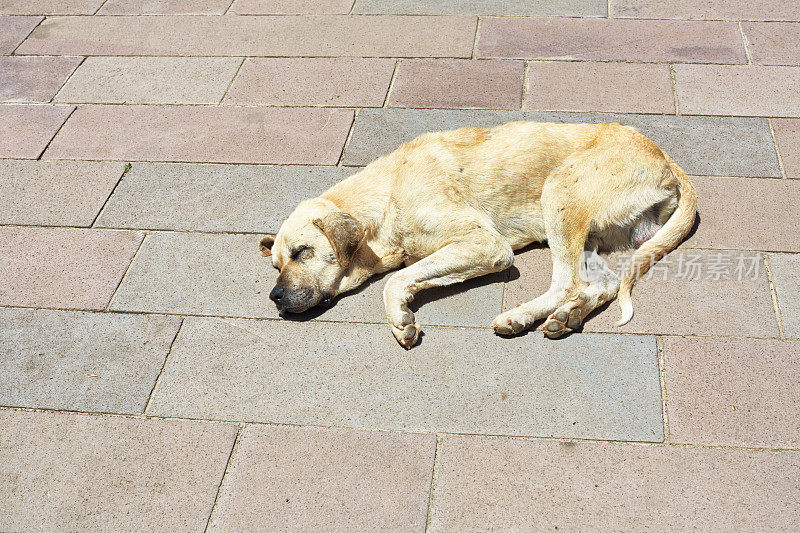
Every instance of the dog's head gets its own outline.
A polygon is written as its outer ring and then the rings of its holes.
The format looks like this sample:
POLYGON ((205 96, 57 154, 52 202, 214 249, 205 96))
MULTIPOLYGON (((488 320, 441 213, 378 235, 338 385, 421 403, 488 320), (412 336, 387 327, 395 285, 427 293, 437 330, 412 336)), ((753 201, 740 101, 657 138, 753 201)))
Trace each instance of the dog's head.
POLYGON ((276 283, 269 296, 274 301, 280 312, 299 313, 321 304, 326 305, 339 293, 342 279, 351 268, 357 251, 364 240, 365 230, 361 223, 328 200, 316 198, 302 202, 282 225, 277 235, 268 235, 261 240, 260 246, 263 255, 271 255, 274 268, 281 270, 276 283))

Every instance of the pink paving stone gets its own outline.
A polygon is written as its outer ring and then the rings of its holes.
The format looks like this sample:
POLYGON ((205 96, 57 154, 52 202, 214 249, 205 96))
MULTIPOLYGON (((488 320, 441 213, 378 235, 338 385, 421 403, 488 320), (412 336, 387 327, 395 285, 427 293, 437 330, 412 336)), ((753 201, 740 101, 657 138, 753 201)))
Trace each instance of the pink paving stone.
POLYGON ((0 16, 0 54, 10 54, 31 32, 43 19, 43 17, 0 16))
POLYGON ((260 108, 176 106, 89 106, 79 108, 52 143, 46 154, 47 159, 66 159, 242 163, 308 164, 330 165, 337 163, 353 118, 352 110, 301 108, 260 108))
POLYGON ((781 116, 788 117, 800 116, 800 93, 797 89, 800 84, 800 67, 781 66, 729 65, 695 65, 682 64, 674 65, 678 102, 681 113, 695 115, 781 116))
POLYGON ((700 2, 696 0, 609 0, 611 17, 628 18, 657 19, 696 19, 719 20, 800 20, 800 4, 794 0, 704 0, 700 2))
POLYGON ((487 531, 579 531, 797 531, 800 527, 800 492, 796 486, 800 477, 800 453, 729 449, 714 449, 599 442, 561 442, 557 441, 445 436, 440 451, 441 460, 429 532, 487 531))
POLYGON ((745 339, 698 339, 666 337, 664 341, 664 352, 668 413, 671 441, 681 443, 788 448, 800 448, 800 389, 797 385, 797 377, 800 373, 800 342, 745 339))
POLYGON ((773 119, 772 123, 774 130, 777 146, 781 156, 786 176, 789 178, 800 178, 800 119, 773 119))
POLYGON ((143 238, 141 233, 130 231, 96 230, 64 228, 6 228, 0 228, 0 305, 12 306, 87 309, 104 309, 131 261, 143 238))
POLYGON ((740 33, 734 22, 556 18, 506 18, 484 17, 481 23, 477 48, 478 57, 611 60, 656 62, 705 62, 746 63, 746 57, 740 33))
POLYGON ((97 13, 101 15, 129 15, 152 14, 224 14, 230 4, 230 0, 108 0, 97 13))
POLYGON ((223 103, 232 104, 287 106, 303 105, 326 106, 382 107, 394 70, 396 60, 371 58, 247 58, 229 91, 223 103))
POLYGON ((529 110, 594 111, 632 113, 655 113, 672 114, 675 110, 669 65, 622 63, 537 61, 529 63, 528 84, 524 109, 529 110))
POLYGON ((75 106, 11 105, 0 105, 0 158, 36 159, 42 152, 73 110, 75 106))
POLYGON ((102 4, 104 0, 0 0, 0 14, 25 15, 64 15, 68 14, 77 15, 90 15, 95 13, 102 4))
POLYGON ((250 425, 243 430, 220 494, 210 531, 424 531, 436 444, 435 435, 351 430, 250 425))
POLYGON ((757 64, 771 65, 800 65, 800 23, 786 22, 754 22, 752 23, 743 23, 742 27, 748 44, 748 48, 753 62, 757 64))
POLYGON ((400 62, 388 104, 393 107, 428 108, 472 108, 495 109, 520 109, 524 63, 520 61, 501 61, 436 59, 408 59, 400 62))
POLYGON ((249 14, 346 14, 350 12, 354 0, 235 0, 230 9, 230 13, 249 14))
POLYGON ((69 76, 81 62, 81 58, 73 57, 0 57, 0 102, 49 102, 55 95, 69 76))

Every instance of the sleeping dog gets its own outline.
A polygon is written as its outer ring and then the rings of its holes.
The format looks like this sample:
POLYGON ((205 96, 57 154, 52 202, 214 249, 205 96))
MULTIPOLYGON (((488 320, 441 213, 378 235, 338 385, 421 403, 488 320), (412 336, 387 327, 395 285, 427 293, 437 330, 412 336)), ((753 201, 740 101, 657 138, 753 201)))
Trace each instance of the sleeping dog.
POLYGON ((630 293, 635 282, 653 263, 678 245, 692 229, 698 205, 693 186, 679 166, 637 129, 619 124, 568 124, 516 122, 492 128, 469 128, 424 134, 374 162, 317 197, 302 202, 276 233, 261 239, 261 250, 280 272, 270 296, 282 313, 300 313, 314 306, 328 304, 336 295, 356 288, 373 275, 405 266, 389 278, 382 293, 389 325, 398 342, 407 349, 415 345, 421 329, 408 305, 419 290, 451 284, 509 268, 514 260, 514 251, 534 242, 548 242, 553 258, 552 284, 543 295, 495 317, 493 327, 499 334, 516 334, 532 327, 537 320, 546 319, 541 330, 553 339, 577 329, 592 310, 616 297, 623 313, 617 325, 625 324, 634 316, 630 293), (590 281, 580 274, 585 249, 636 249, 622 280, 607 267, 590 281))

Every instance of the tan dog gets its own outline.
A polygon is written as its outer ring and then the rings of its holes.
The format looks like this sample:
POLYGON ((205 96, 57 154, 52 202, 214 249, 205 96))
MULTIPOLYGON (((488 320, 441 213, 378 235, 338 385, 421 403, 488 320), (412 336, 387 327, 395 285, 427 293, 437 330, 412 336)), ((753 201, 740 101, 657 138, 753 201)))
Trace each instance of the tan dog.
POLYGON ((684 172, 660 149, 635 128, 617 124, 568 124, 515 122, 489 129, 471 128, 422 135, 329 189, 322 196, 302 202, 283 224, 277 235, 262 238, 261 248, 280 272, 270 296, 281 312, 299 313, 363 284, 372 275, 407 265, 388 279, 383 294, 389 325, 400 344, 409 349, 417 340, 421 329, 407 305, 422 289, 456 283, 511 267, 515 251, 535 241, 547 241, 553 256, 552 284, 544 295, 496 317, 492 326, 498 334, 517 334, 545 317, 543 331, 551 339, 575 330, 592 310, 617 296, 622 310, 621 326, 632 318, 631 288, 636 280, 657 260, 678 245, 693 227, 697 204, 693 186, 684 172), (587 281, 579 274, 585 248, 638 248, 622 281, 607 267, 596 280, 587 281))

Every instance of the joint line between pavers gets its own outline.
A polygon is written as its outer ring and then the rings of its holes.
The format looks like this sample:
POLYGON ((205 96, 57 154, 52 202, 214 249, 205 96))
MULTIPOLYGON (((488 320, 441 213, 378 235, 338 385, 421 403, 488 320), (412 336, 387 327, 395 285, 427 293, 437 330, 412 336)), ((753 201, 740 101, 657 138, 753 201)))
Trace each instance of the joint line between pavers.
POLYGON ((220 106, 228 95, 234 83, 238 77, 242 69, 244 64, 248 57, 242 57, 240 64, 237 69, 234 75, 231 79, 224 93, 216 105, 220 106))
POLYGON ((175 334, 171 342, 161 367, 159 373, 149 394, 148 399, 141 415, 147 416, 147 412, 151 405, 156 390, 163 376, 168 360, 171 355, 186 318, 181 318, 181 319, 175 334))
POLYGON ((97 15, 100 11, 106 4, 109 0, 103 0, 103 2, 101 4, 95 11, 92 15, 97 15))
POLYGON ((217 508, 218 501, 222 491, 224 482, 228 475, 234 455, 238 448, 242 431, 245 424, 240 424, 237 430, 237 432, 219 484, 216 491, 213 504, 204 528, 204 533, 208 531, 217 508))
POLYGON ((399 57, 395 61, 393 72, 391 77, 383 103, 382 102, 381 108, 387 108, 390 96, 395 83, 401 60, 399 57))
POLYGON ((524 61, 524 67, 522 85, 521 99, 520 110, 524 112, 527 97, 530 66, 530 61, 524 61))
MULTIPOLYGON (((71 117, 77 110, 77 106, 74 106, 66 118, 58 128, 41 151, 36 158, 37 161, 42 159, 43 156, 53 141, 63 128, 71 117)), ((43 105, 49 105, 48 103, 43 105)))
POLYGON ((15 56, 18 48, 22 46, 39 26, 46 20, 47 16, 42 16, 41 20, 34 26, 31 30, 10 53, 9 56, 15 56))
POLYGON ((747 41, 747 39, 743 29, 742 22, 737 22, 737 26, 739 30, 741 37, 747 60, 747 64, 751 65, 753 64, 751 55, 747 41))
POLYGON ((767 119, 770 130, 772 140, 775 151, 777 157, 782 178, 788 178, 784 165, 782 157, 780 150, 772 121, 772 117, 767 119))
POLYGON ((131 163, 126 163, 119 177, 109 193, 103 204, 95 217, 89 227, 92 228, 97 228, 96 224, 109 202, 119 185, 132 167, 131 163))
POLYGON ((135 260, 143 247, 145 241, 148 237, 148 233, 146 231, 144 235, 140 242, 138 247, 119 282, 115 288, 109 301, 104 310, 105 312, 109 312, 117 293, 122 285, 130 270, 135 260))
POLYGON ((339 159, 336 166, 341 168, 346 151, 348 148, 351 141, 360 109, 355 109, 353 118, 346 138, 341 151, 339 159))
POLYGON ((768 253, 764 253, 762 252, 771 295, 780 337, 780 338, 785 340, 787 336, 785 331, 779 304, 772 271, 771 264, 768 253))
POLYGON ((676 117, 681 115, 679 106, 679 102, 677 90, 677 84, 676 73, 674 68, 674 64, 669 64, 669 69, 672 89, 673 93, 673 97, 675 112, 676 117))
MULTIPOLYGON (((226 15, 230 14, 230 11, 232 7, 236 0, 231 0, 230 3, 222 14, 222 15, 226 15)), ((234 13, 234 15, 239 15, 236 13, 234 13)))
POLYGON ((353 15, 353 11, 355 7, 357 0, 353 0, 353 1, 350 8, 348 12, 348 15, 353 15))
POLYGON ((660 383, 662 404, 662 415, 664 431, 664 443, 666 444, 670 443, 670 434, 667 399, 666 376, 666 369, 663 342, 663 336, 659 335, 656 335, 656 341, 660 383))
POLYGON ((479 31, 482 19, 479 15, 477 19, 475 32, 473 45, 470 58, 475 60, 476 56, 477 47, 479 36, 479 31))
POLYGON ((437 432, 436 439, 436 444, 431 482, 429 489, 429 497, 426 516, 425 532, 429 530, 433 516, 434 497, 438 480, 441 464, 442 452, 443 434, 437 432))
POLYGON ((605 18, 609 19, 612 18, 611 15, 611 0, 606 0, 606 5, 607 13, 605 18))
POLYGON ((79 68, 83 65, 87 58, 85 56, 81 58, 79 64, 75 68, 64 81, 57 91, 49 101, 48 103, 56 104, 55 100, 67 84, 71 79, 77 72, 79 68))

